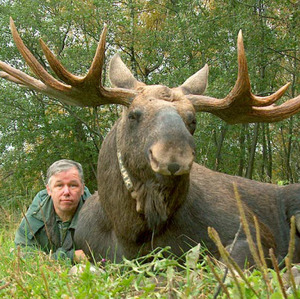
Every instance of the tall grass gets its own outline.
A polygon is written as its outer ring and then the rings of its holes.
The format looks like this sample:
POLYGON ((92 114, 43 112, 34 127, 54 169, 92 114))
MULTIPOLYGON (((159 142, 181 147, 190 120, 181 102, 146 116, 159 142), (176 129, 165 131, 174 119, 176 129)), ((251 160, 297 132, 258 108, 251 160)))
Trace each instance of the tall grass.
POLYGON ((72 266, 68 261, 54 261, 41 252, 34 252, 31 256, 22 257, 21 252, 14 248, 13 240, 15 231, 21 217, 11 210, 2 208, 0 219, 0 246, 1 250, 0 259, 0 298, 140 298, 273 298, 295 298, 300 295, 296 283, 293 287, 290 277, 293 276, 291 266, 280 271, 266 268, 262 266, 261 270, 243 271, 235 267, 229 259, 226 263, 226 267, 232 267, 224 280, 225 266, 213 258, 209 258, 205 249, 199 245, 193 248, 180 259, 184 261, 180 264, 177 259, 168 257, 168 248, 158 248, 146 257, 130 260, 125 260, 119 264, 115 264, 108 261, 94 266, 88 263, 82 266, 81 270, 74 274, 69 273, 72 266))

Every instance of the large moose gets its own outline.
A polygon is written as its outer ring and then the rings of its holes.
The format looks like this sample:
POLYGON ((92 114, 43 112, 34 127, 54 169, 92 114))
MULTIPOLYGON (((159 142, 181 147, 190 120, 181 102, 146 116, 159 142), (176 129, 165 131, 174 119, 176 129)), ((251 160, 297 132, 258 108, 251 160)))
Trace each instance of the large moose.
MULTIPOLYGON (((238 230, 240 221, 233 186, 235 182, 247 215, 257 215, 259 223, 263 249, 267 255, 269 248, 273 248, 279 261, 287 254, 289 241, 290 217, 296 215, 298 231, 300 229, 300 185, 296 184, 283 187, 214 172, 194 162, 195 150, 193 135, 196 125, 196 112, 209 112, 232 124, 254 122, 275 122, 286 118, 300 111, 300 95, 278 106, 273 105, 284 93, 289 84, 285 85, 275 93, 266 97, 254 96, 251 91, 241 32, 238 37, 238 77, 235 85, 229 94, 222 100, 202 95, 207 85, 208 67, 206 66, 188 79, 180 87, 170 88, 161 85, 147 86, 135 79, 117 54, 110 61, 110 78, 113 88, 102 87, 101 81, 105 47, 106 28, 103 30, 93 62, 86 76, 82 77, 76 76, 67 71, 41 40, 41 46, 52 69, 60 80, 55 79, 43 68, 24 44, 11 19, 11 27, 14 40, 20 52, 32 70, 39 79, 34 78, 0 61, 1 77, 72 105, 95 107, 100 105, 119 104, 125 107, 121 116, 105 139, 99 154, 98 171, 98 192, 88 199, 81 211, 77 230, 75 236, 76 245, 98 261, 102 257, 107 257, 116 261, 121 261, 123 257, 132 258, 149 253, 153 248, 170 246, 172 253, 179 256, 198 243, 204 244, 213 255, 219 257, 216 246, 208 236, 208 227, 214 227, 219 234, 224 245, 229 246, 238 230)), ((246 259, 250 265, 254 263, 244 233, 241 233, 232 251, 233 257, 242 267, 246 259)), ((294 262, 300 262, 300 240, 297 234, 294 262)), ((254 225, 250 222, 251 229, 254 234, 254 225)))

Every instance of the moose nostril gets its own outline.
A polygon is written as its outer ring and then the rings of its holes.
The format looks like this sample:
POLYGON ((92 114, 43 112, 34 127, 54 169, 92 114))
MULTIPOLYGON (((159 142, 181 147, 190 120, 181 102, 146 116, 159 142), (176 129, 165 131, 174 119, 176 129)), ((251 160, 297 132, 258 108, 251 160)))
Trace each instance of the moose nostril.
POLYGON ((175 163, 172 163, 168 165, 168 169, 173 176, 180 168, 179 164, 175 163))

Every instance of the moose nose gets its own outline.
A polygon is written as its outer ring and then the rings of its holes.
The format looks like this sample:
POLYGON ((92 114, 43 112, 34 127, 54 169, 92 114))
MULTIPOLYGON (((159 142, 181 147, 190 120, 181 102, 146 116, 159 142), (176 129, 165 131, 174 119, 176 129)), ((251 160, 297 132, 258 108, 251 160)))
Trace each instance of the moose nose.
POLYGON ((170 163, 168 166, 168 170, 170 171, 171 175, 173 175, 180 169, 180 165, 177 163, 170 163))

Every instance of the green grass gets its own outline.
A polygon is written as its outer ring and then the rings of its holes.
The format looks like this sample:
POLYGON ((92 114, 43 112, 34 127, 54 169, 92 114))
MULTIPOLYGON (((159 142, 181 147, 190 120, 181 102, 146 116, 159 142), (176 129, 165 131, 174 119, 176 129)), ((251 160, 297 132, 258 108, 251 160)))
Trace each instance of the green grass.
MULTIPOLYGON (((218 266, 216 261, 212 260, 202 259, 200 255, 204 255, 199 246, 192 249, 184 258, 185 262, 181 266, 174 258, 165 258, 164 254, 168 249, 158 249, 146 257, 131 261, 126 259, 120 265, 108 262, 95 268, 104 270, 95 272, 91 271, 91 264, 87 263, 82 272, 74 275, 68 274, 72 265, 66 261, 53 261, 46 255, 37 251, 33 255, 23 258, 21 253, 14 248, 13 240, 15 231, 21 216, 17 216, 11 211, 2 211, 0 218, 0 246, 1 250, 0 265, 0 298, 136 298, 213 298, 218 284, 217 278, 223 276, 224 268, 218 266), (144 262, 150 258, 151 262, 144 262)), ((244 272, 245 278, 229 273, 218 298, 257 298, 255 291, 262 298, 283 298, 282 288, 279 283, 276 271, 268 269, 267 278, 258 270, 244 272)), ((287 293, 287 298, 295 298, 291 288, 287 293)), ((285 273, 284 268, 279 274, 285 273)))

